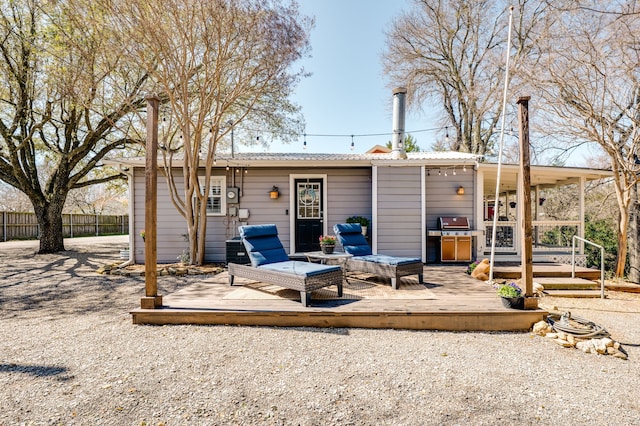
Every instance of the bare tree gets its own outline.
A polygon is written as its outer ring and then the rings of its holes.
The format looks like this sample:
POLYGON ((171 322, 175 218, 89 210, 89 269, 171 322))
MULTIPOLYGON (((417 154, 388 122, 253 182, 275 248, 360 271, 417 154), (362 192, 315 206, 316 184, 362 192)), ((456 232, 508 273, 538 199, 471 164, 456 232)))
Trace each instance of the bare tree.
POLYGON ((187 223, 191 263, 200 264, 204 262, 207 219, 206 212, 211 180, 211 174, 217 146, 233 127, 247 122, 271 130, 285 130, 300 133, 299 109, 289 101, 289 96, 304 72, 292 70, 292 64, 308 51, 308 34, 312 21, 300 16, 295 3, 284 5, 281 1, 251 0, 123 0, 112 3, 117 11, 116 26, 122 28, 127 36, 136 42, 137 50, 131 52, 132 57, 143 59, 141 66, 148 71, 156 83, 156 90, 170 113, 166 123, 167 131, 160 143, 164 156, 164 169, 173 204, 187 223), (175 165, 181 165, 182 183, 177 178, 175 165))
POLYGON ((144 100, 141 94, 148 76, 120 63, 122 46, 112 43, 113 33, 103 22, 110 11, 84 0, 49 2, 26 0, 5 2, 0 7, 0 97, 3 107, 0 113, 0 179, 26 194, 32 203, 40 228, 40 253, 46 253, 64 250, 62 230, 62 210, 70 190, 123 177, 117 170, 97 176, 96 172, 106 154, 135 142, 128 137, 127 125, 131 112, 144 106, 144 100), (47 164, 47 171, 40 170, 41 164, 47 164))
MULTIPOLYGON (((640 61, 639 41, 636 36, 640 30, 640 23, 629 9, 621 10, 609 2, 592 1, 590 6, 593 10, 608 11, 608 13, 585 13, 583 9, 562 8, 549 28, 549 38, 541 39, 540 48, 543 53, 541 64, 529 77, 536 82, 545 101, 542 106, 546 111, 547 127, 555 129, 557 141, 572 144, 588 142, 596 143, 607 153, 614 175, 615 191, 619 212, 618 235, 618 259, 615 273, 619 278, 624 275, 628 247, 634 254, 638 249, 637 233, 630 235, 628 227, 630 215, 638 217, 637 188, 640 165, 637 158, 640 143, 640 83, 637 66, 640 61)), ((633 280, 637 282, 639 278, 636 274, 633 280)), ((631 267, 637 269, 639 264, 631 267)))
MULTIPOLYGON (((387 47, 383 56, 385 73, 390 77, 391 85, 402 85, 407 87, 409 104, 417 109, 425 103, 441 105, 443 112, 442 122, 447 134, 451 135, 450 149, 478 154, 491 152, 495 127, 498 122, 502 104, 502 88, 504 80, 504 52, 507 47, 508 19, 508 2, 483 0, 470 2, 465 0, 414 0, 415 8, 396 18, 387 34, 387 47)), ((514 10, 513 64, 515 70, 524 58, 531 62, 533 30, 541 21, 547 7, 542 0, 520 0, 514 10)))

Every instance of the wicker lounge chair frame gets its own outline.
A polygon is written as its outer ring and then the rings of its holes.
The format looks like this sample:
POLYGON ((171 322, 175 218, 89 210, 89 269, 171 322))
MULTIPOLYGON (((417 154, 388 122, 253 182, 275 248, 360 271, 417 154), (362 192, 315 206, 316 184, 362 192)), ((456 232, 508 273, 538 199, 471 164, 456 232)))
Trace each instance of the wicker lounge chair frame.
POLYGON ((251 260, 252 265, 243 265, 232 263, 228 264, 229 285, 233 287, 235 276, 266 283, 273 284, 300 292, 302 305, 306 307, 310 305, 312 291, 329 286, 336 285, 338 290, 338 297, 342 297, 344 273, 340 267, 322 265, 290 260, 277 236, 277 229, 275 225, 251 225, 239 227, 241 239, 251 260), (289 271, 295 269, 303 272, 297 274, 289 271), (282 265, 283 271, 276 270, 282 265))
POLYGON ((419 283, 423 283, 424 265, 420 259, 407 259, 408 261, 396 264, 392 263, 376 262, 364 259, 362 256, 372 255, 371 249, 365 238, 361 233, 361 226, 358 224, 338 224, 334 226, 334 231, 338 237, 339 242, 343 245, 344 251, 354 256, 347 260, 346 267, 348 271, 366 272, 390 279, 391 285, 394 290, 398 288, 398 280, 402 277, 412 275, 418 275, 418 279, 419 283), (342 231, 349 231, 350 236, 346 241, 342 231))
POLYGON ((318 275, 307 277, 286 273, 261 269, 248 265, 244 265, 228 263, 229 285, 233 286, 235 276, 252 280, 273 284, 301 292, 300 293, 302 305, 305 307, 309 306, 311 302, 311 292, 318 289, 329 286, 336 285, 338 289, 338 297, 342 297, 343 289, 343 273, 341 270, 328 272, 318 275))
POLYGON ((423 277, 424 267, 421 262, 401 265, 392 265, 360 260, 356 256, 347 260, 346 265, 348 271, 353 271, 369 273, 386 278, 390 278, 392 288, 397 290, 398 280, 402 277, 412 275, 418 275, 418 279, 419 283, 423 283, 423 277))

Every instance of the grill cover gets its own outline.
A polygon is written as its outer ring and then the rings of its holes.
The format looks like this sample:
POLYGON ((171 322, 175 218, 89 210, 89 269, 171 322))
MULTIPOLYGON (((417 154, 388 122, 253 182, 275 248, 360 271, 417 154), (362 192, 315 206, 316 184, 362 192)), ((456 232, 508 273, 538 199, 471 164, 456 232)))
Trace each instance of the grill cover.
POLYGON ((439 217, 439 225, 441 230, 470 230, 469 222, 467 217, 439 217))

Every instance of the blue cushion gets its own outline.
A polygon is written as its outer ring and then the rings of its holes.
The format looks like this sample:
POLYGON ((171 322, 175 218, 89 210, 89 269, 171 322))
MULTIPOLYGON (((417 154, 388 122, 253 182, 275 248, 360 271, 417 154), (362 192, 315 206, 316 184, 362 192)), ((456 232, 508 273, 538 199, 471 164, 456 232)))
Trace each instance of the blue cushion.
POLYGON ((353 255, 354 256, 372 255, 372 251, 363 234, 360 224, 336 224, 334 227, 334 231, 345 252, 353 255))
POLYGON ((273 271, 293 274, 299 276, 309 277, 323 274, 329 272, 340 271, 340 266, 336 265, 326 265, 307 262, 295 261, 285 261, 283 262, 264 264, 258 268, 273 271))
POLYGON ((393 265, 397 266, 400 265, 410 264, 417 263, 421 263, 421 259, 417 258, 410 258, 390 256, 388 255, 377 254, 375 255, 367 255, 358 257, 358 260, 366 261, 375 263, 393 265))
POLYGON ((256 267, 261 265, 278 262, 288 261, 289 258, 280 241, 277 235, 277 229, 275 225, 272 224, 268 225, 254 225, 240 226, 239 230, 241 238, 251 262, 252 266, 256 267))

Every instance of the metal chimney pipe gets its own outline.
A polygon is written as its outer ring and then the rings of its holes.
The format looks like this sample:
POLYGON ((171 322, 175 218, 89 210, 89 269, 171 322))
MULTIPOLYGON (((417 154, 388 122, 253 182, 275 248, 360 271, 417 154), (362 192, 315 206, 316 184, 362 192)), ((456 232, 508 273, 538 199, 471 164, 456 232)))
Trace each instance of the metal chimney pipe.
POLYGON ((405 87, 398 87, 393 90, 393 128, 392 151, 392 159, 406 159, 407 157, 404 146, 405 118, 405 101, 407 90, 405 87))

